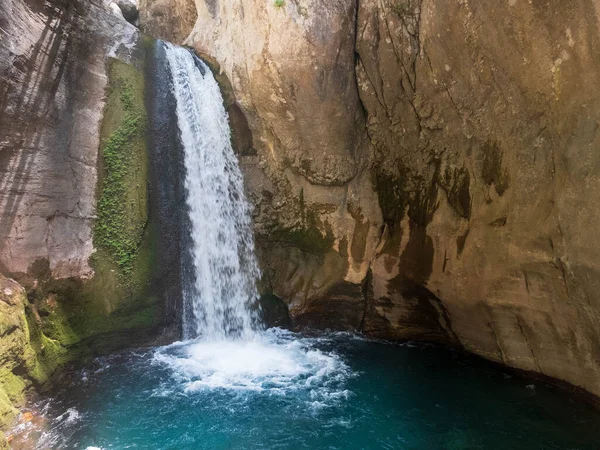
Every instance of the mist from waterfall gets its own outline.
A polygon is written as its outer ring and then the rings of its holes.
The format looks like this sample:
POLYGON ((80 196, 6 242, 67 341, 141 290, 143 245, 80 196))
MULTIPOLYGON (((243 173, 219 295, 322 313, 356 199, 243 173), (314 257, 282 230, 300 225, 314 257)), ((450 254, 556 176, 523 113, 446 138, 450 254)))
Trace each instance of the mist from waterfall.
POLYGON ((219 86, 209 68, 189 50, 166 43, 166 54, 171 72, 179 128, 184 151, 186 199, 191 225, 193 273, 194 281, 184 293, 183 334, 186 339, 201 338, 209 341, 229 339, 249 340, 260 327, 255 305, 258 295, 256 287, 259 271, 255 255, 249 204, 244 193, 242 174, 232 147, 229 123, 219 86))

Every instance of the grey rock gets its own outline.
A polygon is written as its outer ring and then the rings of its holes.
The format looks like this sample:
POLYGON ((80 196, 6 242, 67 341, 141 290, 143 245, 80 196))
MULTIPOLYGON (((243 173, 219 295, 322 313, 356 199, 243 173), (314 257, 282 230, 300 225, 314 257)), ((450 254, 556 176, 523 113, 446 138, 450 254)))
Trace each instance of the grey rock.
POLYGON ((137 19, 139 15, 138 6, 136 0, 116 0, 116 3, 121 10, 124 18, 129 22, 133 24, 137 19))

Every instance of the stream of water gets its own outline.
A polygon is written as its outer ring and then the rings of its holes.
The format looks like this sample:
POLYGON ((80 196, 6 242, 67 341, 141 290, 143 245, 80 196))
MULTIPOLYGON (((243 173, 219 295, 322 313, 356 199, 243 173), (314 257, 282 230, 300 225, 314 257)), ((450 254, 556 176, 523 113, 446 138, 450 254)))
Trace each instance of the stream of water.
POLYGON ((193 274, 195 281, 184 297, 183 331, 185 339, 201 337, 205 341, 240 340, 251 340, 259 327, 256 313, 252 306, 258 297, 256 286, 259 271, 255 256, 249 205, 245 198, 242 175, 231 145, 230 129, 219 86, 208 67, 189 50, 166 43, 166 52, 172 76, 178 122, 185 157, 186 177, 185 181, 187 205, 191 222, 193 274))

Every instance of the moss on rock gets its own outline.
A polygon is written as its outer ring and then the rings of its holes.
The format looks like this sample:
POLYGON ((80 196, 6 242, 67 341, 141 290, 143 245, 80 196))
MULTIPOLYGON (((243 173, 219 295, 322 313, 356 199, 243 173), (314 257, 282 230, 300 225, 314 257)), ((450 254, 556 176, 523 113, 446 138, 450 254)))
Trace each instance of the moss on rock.
POLYGON ((144 70, 116 59, 108 59, 109 80, 100 140, 97 215, 93 238, 96 250, 89 262, 95 272, 91 279, 53 279, 47 259, 35 261, 27 274, 13 274, 26 290, 14 281, 0 276, 0 373, 0 429, 5 429, 11 425, 31 386, 43 387, 58 368, 72 361, 81 360, 126 346, 147 342, 162 319, 163 312, 153 291, 155 248, 153 223, 149 220, 148 203, 148 158, 146 146, 146 112, 144 102, 144 70))
POLYGON ((304 203, 302 190, 300 196, 300 208, 302 219, 299 224, 289 227, 278 226, 274 225, 269 231, 269 240, 276 241, 299 249, 306 252, 321 255, 327 253, 332 247, 335 240, 331 228, 327 223, 321 226, 316 212, 309 210, 304 203), (325 234, 320 230, 325 227, 325 234))
POLYGON ((140 247, 148 219, 146 183, 147 179, 148 165, 144 133, 146 122, 144 103, 144 75, 133 66, 116 59, 109 59, 109 82, 108 95, 102 129, 100 184, 99 189, 100 195, 97 208, 98 219, 94 232, 94 242, 97 248, 105 250, 104 256, 110 257, 119 267, 123 275, 129 275, 133 269, 133 265, 140 247))

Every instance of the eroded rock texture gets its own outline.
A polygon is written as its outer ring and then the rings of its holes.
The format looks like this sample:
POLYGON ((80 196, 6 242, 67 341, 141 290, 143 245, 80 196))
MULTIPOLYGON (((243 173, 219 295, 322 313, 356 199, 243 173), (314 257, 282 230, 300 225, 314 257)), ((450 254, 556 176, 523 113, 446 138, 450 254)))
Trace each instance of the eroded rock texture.
POLYGON ((186 42, 208 58, 222 75, 234 131, 244 144, 238 146, 255 210, 256 229, 265 276, 263 289, 288 303, 293 324, 354 329, 385 338, 422 338, 460 344, 470 351, 504 364, 556 377, 600 395, 600 309, 598 291, 600 257, 598 187, 600 95, 594 87, 600 82, 599 4, 592 0, 568 0, 491 2, 410 0, 368 0, 329 2, 310 0, 259 3, 197 0, 198 22, 186 42))
POLYGON ((48 259, 55 277, 87 276, 92 273, 87 261, 92 251, 91 231, 93 218, 99 129, 106 78, 104 64, 105 47, 109 45, 109 33, 99 35, 96 45, 91 45, 85 37, 95 34, 97 24, 84 20, 79 3, 9 0, 1 2, 0 26, 4 31, 0 45, 0 175, 2 182, 0 193, 0 266, 3 272, 26 272, 30 264, 39 258, 48 259))
POLYGON ((464 1, 441 2, 426 1, 380 2, 361 0, 358 16, 357 71, 361 97, 368 113, 368 133, 376 149, 374 163, 376 184, 386 223, 385 248, 373 261, 375 292, 379 281, 401 278, 424 286, 440 299, 457 339, 468 350, 508 365, 560 378, 600 395, 600 306, 597 286, 600 281, 600 248, 596 224, 600 216, 598 162, 600 96, 593 87, 600 81, 599 4, 592 1, 507 2, 501 4, 464 1))
POLYGON ((177 44, 181 44, 191 31, 195 23, 197 16, 194 0, 137 0, 138 7, 140 11, 139 17, 140 27, 142 31, 152 36, 172 42, 177 44))

